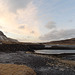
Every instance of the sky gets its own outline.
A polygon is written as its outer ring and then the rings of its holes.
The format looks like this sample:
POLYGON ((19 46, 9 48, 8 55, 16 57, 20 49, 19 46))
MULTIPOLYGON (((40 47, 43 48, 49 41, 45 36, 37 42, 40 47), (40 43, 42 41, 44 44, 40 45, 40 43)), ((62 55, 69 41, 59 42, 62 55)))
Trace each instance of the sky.
POLYGON ((3 31, 6 36, 12 38, 16 39, 23 42, 44 42, 48 41, 47 42, 51 41, 67 39, 71 38, 75 38, 75 0, 0 0, 0 30, 3 31))

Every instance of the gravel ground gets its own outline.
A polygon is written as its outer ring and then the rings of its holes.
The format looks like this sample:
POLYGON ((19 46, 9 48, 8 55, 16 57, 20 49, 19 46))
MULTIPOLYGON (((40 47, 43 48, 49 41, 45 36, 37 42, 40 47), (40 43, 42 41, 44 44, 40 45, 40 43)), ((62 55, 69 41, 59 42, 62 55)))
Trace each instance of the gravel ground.
POLYGON ((20 64, 26 65, 30 67, 35 70, 35 71, 37 74, 38 75, 75 75, 75 64, 72 64, 75 63, 75 56, 67 56, 66 58, 66 56, 59 58, 54 56, 44 55, 39 54, 38 56, 38 54, 28 53, 27 53, 23 51, 17 51, 19 52, 11 53, 7 53, 1 52, 0 55, 0 63, 15 64, 22 65, 20 64), (68 61, 69 61, 73 62, 71 63, 69 62, 68 64, 68 61))

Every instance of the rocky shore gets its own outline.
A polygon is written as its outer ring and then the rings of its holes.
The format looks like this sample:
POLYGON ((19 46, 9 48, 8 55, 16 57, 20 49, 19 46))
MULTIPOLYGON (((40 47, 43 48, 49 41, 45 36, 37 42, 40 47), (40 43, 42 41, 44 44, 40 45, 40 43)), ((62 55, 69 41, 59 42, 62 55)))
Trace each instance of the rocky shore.
POLYGON ((64 56, 60 57, 60 56, 46 55, 31 53, 29 53, 25 51, 19 51, 11 53, 0 52, 0 63, 5 64, 14 64, 21 65, 25 65, 33 69, 36 73, 36 75, 75 75, 75 56, 67 56, 68 57, 64 56), (69 57, 70 59, 67 58, 69 57))

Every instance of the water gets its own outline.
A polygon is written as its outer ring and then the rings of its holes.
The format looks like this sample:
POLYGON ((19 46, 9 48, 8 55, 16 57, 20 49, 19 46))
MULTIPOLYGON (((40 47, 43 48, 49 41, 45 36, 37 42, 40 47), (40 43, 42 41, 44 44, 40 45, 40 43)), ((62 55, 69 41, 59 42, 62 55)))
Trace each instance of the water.
POLYGON ((75 53, 75 50, 35 50, 35 53, 48 54, 56 54, 69 53, 75 53))
POLYGON ((54 46, 63 47, 68 47, 75 48, 75 45, 62 45, 56 44, 58 45, 45 45, 45 47, 50 47, 54 46))

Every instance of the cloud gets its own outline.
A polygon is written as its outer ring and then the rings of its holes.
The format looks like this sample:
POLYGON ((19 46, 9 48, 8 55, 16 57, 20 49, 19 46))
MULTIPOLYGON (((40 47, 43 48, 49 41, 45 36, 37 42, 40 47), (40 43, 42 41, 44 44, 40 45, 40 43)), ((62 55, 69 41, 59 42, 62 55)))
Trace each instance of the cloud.
POLYGON ((59 40, 71 38, 75 38, 75 29, 59 29, 56 27, 56 23, 53 21, 49 22, 48 22, 45 27, 48 29, 50 29, 50 31, 46 33, 45 34, 40 36, 39 39, 42 41, 50 41, 59 40))
POLYGON ((69 22, 73 22, 73 20, 69 20, 69 22))
MULTIPOLYGON (((17 10, 22 8, 22 9, 26 7, 31 1, 32 3, 32 0, 3 0, 3 3, 4 2, 8 5, 9 5, 8 9, 13 12, 16 12, 17 10)), ((2 1, 2 0, 1 0, 1 1, 2 1)))
POLYGON ((0 26, 0 30, 1 29, 4 27, 0 26))
POLYGON ((46 28, 51 29, 56 28, 55 24, 57 24, 55 22, 51 21, 52 22, 48 22, 46 25, 46 28))
POLYGON ((42 36, 40 36, 40 39, 43 41, 49 41, 58 40, 71 38, 75 38, 75 29, 65 29, 67 30, 63 29, 59 29, 61 30, 56 29, 54 30, 53 30, 42 36))
MULTIPOLYGON (((34 39, 37 38, 40 36, 39 26, 38 26, 40 23, 38 19, 38 12, 37 8, 32 2, 32 0, 31 1, 29 0, 10 0, 10 1, 8 0, 0 0, 0 24, 3 28, 2 31, 7 32, 8 32, 7 36, 20 39, 20 40, 23 39, 23 40, 21 41, 26 41, 24 39, 28 39, 26 36, 34 37, 34 39), (16 4, 17 2, 15 3, 11 1, 17 1, 21 2, 19 1, 28 1, 28 4, 27 2, 25 7, 24 5, 24 9, 22 5, 21 7, 22 3, 21 3, 20 7, 19 4, 16 4), (9 10, 9 8, 13 9, 14 8, 15 11, 16 9, 16 13, 14 13, 14 12, 9 10), (33 35, 29 32, 32 32, 33 31, 36 33, 33 35), (17 5, 17 8, 15 7, 11 7, 12 5, 15 6, 17 5), (24 28, 24 27, 24 26, 21 25, 25 25, 25 26, 25 28, 26 29, 22 29, 23 28, 24 28), (24 37, 19 37, 19 35, 23 36, 24 37), (19 28, 20 28, 21 28, 20 30, 19 28), (14 35, 16 36, 13 36, 14 35)), ((32 40, 34 41, 36 40, 32 40)))
POLYGON ((31 31, 32 34, 36 33, 34 32, 36 31, 31 31))
POLYGON ((18 28, 20 29, 25 29, 25 26, 23 25, 18 28))

